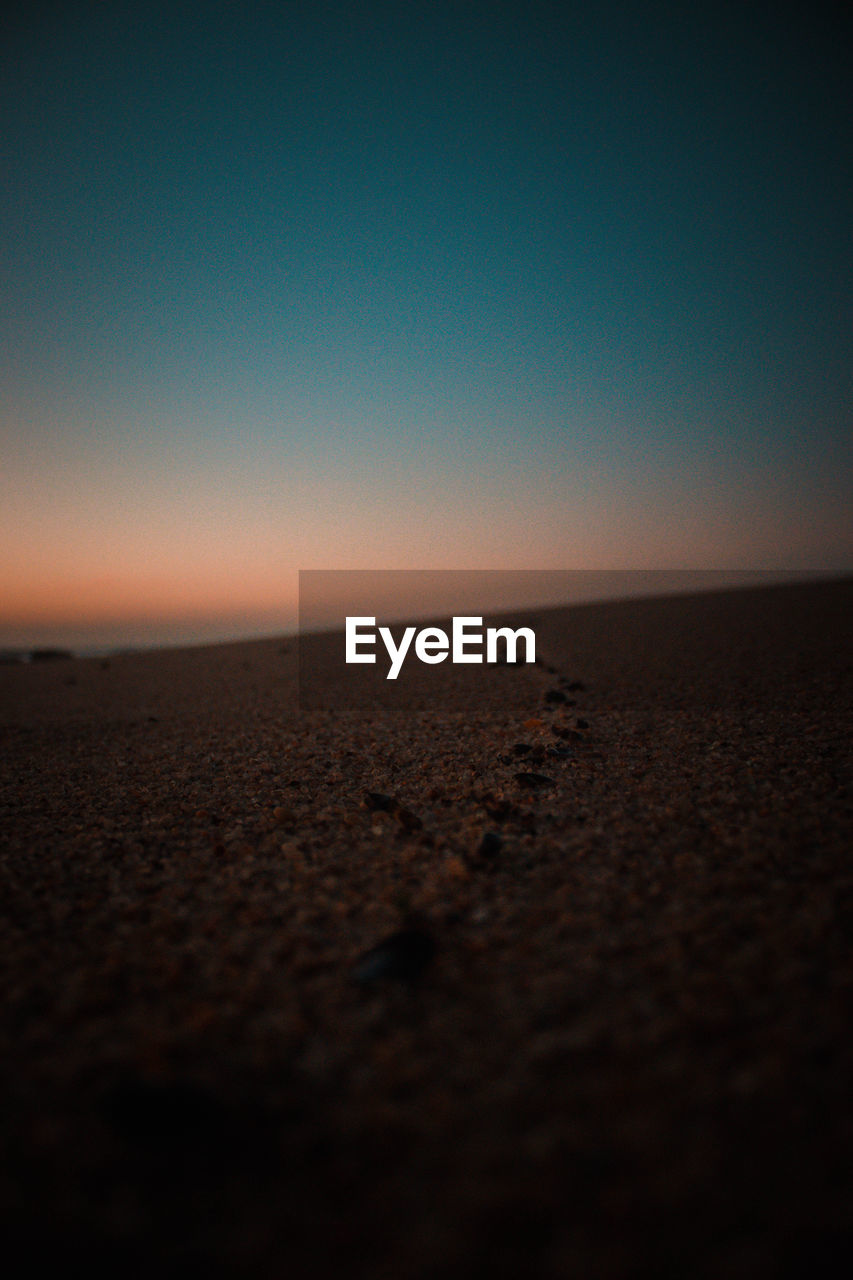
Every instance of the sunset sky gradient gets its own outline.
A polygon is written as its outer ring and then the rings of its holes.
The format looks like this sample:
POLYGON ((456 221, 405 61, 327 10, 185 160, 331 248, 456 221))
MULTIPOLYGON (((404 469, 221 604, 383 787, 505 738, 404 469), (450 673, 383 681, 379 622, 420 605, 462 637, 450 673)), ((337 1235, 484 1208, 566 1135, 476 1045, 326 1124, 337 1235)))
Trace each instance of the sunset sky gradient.
POLYGON ((849 29, 829 6, 491 3, 178 3, 22 5, 0 54, 3 133, 0 415, 0 644, 141 642, 269 633, 295 619, 298 568, 740 568, 849 570, 853 557, 852 111, 849 29))

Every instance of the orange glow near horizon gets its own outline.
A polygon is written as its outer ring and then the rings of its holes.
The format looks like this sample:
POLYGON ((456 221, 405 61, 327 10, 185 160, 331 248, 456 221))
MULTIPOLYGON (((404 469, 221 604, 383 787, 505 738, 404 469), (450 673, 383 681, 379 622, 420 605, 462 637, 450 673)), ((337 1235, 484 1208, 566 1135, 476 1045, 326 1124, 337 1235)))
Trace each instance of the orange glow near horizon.
POLYGON ((809 573, 757 571, 596 570, 316 570, 300 575, 289 573, 274 582, 254 574, 239 582, 228 572, 194 581, 150 575, 143 580, 109 575, 56 579, 6 595, 0 623, 0 648, 25 648, 53 645, 78 649, 143 645, 204 643, 294 632, 298 622, 306 630, 340 627, 346 614, 372 614, 385 621, 445 616, 455 613, 482 614, 618 598, 744 586, 809 577, 809 573))
POLYGON ((237 616, 254 610, 296 612, 296 597, 288 580, 262 586, 257 582, 247 582, 229 578, 179 581, 156 577, 124 579, 108 575, 81 577, 24 585, 5 594, 0 623, 9 625, 79 623, 92 625, 142 619, 152 621, 237 616))
POLYGON ((843 561, 847 538, 844 501, 825 495, 820 528, 804 508, 796 516, 772 485, 731 491, 667 470, 652 476, 634 472, 631 458, 600 477, 582 456, 558 471, 541 458, 519 459, 517 444, 508 463, 479 475, 475 484, 452 444, 403 462, 385 459, 382 469, 366 465, 362 443, 331 438, 315 440, 313 457, 294 462, 283 445, 236 456, 213 441, 205 457, 178 439, 157 457, 130 449, 123 468, 90 450, 77 458, 16 439, 0 478, 3 531, 0 565, 0 647, 91 646, 233 638, 286 631, 296 626, 299 569, 397 570, 439 566, 441 570, 574 571, 801 567, 831 567, 830 555, 843 561))
POLYGON ((165 642, 269 633, 294 628, 297 614, 297 573, 261 574, 247 565, 242 574, 229 564, 204 574, 185 571, 129 573, 78 571, 43 574, 37 579, 5 574, 0 611, 0 646, 35 646, 46 643, 66 645, 165 642))

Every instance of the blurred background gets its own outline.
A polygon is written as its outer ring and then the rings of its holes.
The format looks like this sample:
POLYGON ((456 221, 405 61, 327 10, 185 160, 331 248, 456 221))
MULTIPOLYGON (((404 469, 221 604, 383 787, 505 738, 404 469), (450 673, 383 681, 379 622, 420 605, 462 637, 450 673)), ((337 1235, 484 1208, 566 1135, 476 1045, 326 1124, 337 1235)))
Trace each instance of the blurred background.
POLYGON ((4 140, 0 250, 0 646, 156 644, 269 634, 296 626, 298 569, 848 570, 853 559, 853 339, 849 234, 853 209, 848 21, 828 5, 600 3, 180 3, 20 5, 4 37, 0 74, 4 140))

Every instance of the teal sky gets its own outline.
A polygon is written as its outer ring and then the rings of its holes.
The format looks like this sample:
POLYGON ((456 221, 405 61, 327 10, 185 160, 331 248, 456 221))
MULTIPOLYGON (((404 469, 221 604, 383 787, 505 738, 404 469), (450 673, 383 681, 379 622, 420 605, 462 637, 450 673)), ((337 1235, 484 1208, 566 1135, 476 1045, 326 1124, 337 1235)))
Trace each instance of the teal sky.
POLYGON ((0 85, 3 121, 0 456, 0 641, 68 633, 164 635, 176 622, 200 634, 252 634, 293 615, 298 568, 849 568, 853 559, 853 347, 851 259, 853 172, 850 29, 828 5, 333 4, 313 3, 50 5, 23 6, 4 39, 0 85))

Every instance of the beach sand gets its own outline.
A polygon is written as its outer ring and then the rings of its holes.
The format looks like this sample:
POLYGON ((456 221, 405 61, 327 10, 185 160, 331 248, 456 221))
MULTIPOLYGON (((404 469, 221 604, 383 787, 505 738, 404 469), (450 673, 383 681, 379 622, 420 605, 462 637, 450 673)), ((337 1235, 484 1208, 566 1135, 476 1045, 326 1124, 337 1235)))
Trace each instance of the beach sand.
MULTIPOLYGON (((487 669, 473 698, 460 671, 447 668, 424 707, 410 690, 392 710, 350 693, 298 713, 296 639, 0 667, 0 776, 2 780, 2 1238, 68 1270, 105 1268, 115 1276, 584 1277, 746 1277, 820 1274, 853 1225, 853 878, 850 775, 852 582, 845 581, 534 611, 540 663, 487 669)), ((320 662, 320 642, 306 639, 301 661, 320 662)))

